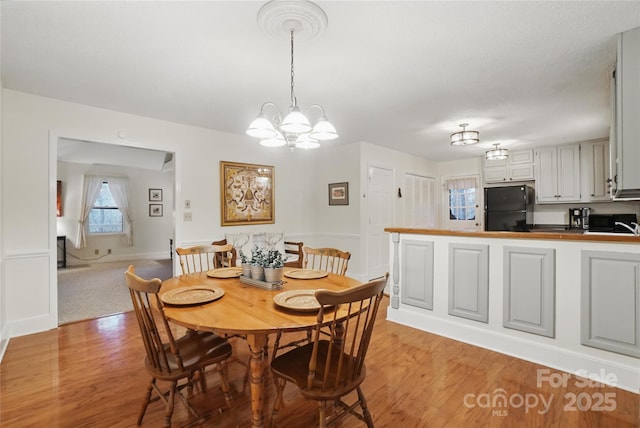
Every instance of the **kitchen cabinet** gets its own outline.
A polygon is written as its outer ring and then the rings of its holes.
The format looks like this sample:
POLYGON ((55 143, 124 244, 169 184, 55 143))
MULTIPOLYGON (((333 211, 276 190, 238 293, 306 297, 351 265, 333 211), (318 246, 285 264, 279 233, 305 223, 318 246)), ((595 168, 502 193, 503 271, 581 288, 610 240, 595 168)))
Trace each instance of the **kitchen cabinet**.
POLYGON ((614 199, 640 199, 640 157, 640 109, 640 27, 636 28, 622 33, 618 37, 618 52, 615 75, 615 123, 611 126, 615 126, 616 152, 614 177, 616 178, 614 199))
POLYGON ((536 203, 556 203, 577 202, 581 200, 580 183, 580 144, 572 144, 539 148, 535 150, 536 203))
POLYGON ((519 181, 527 181, 534 180, 534 162, 532 150, 522 150, 518 151, 510 151, 507 159, 499 160, 484 160, 484 183, 493 183, 519 181))
POLYGON ((612 196, 611 194, 612 180, 610 174, 610 160, 609 141, 605 140, 596 141, 581 143, 580 147, 581 169, 581 181, 582 185, 581 192, 582 195, 581 202, 588 202, 611 201, 612 196))
POLYGON ((634 357, 640 357, 640 287, 640 255, 634 253, 584 250, 581 254, 581 344, 634 357), (611 277, 615 272, 615 280, 611 277))

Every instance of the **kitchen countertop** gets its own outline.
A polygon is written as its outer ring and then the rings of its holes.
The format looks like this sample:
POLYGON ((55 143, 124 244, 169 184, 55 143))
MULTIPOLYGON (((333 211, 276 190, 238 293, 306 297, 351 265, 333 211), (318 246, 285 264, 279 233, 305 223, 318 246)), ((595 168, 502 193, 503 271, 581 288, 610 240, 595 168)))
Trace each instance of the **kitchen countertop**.
POLYGON ((413 234, 434 235, 497 238, 512 239, 529 239, 552 240, 586 241, 603 242, 640 243, 640 236, 628 234, 618 234, 604 235, 583 233, 583 230, 559 230, 555 228, 536 228, 531 232, 486 231, 467 231, 457 230, 435 229, 407 228, 403 227, 390 227, 383 229, 387 232, 394 233, 413 234))

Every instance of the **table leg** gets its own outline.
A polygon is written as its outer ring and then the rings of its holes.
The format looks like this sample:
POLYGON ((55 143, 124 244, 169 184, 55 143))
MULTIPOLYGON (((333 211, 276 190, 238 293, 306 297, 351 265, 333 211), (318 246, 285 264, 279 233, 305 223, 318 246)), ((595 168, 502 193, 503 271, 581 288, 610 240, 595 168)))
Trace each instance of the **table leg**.
POLYGON ((266 361, 264 358, 264 348, 267 342, 267 334, 247 334, 247 341, 250 349, 251 357, 250 363, 251 379, 250 389, 251 393, 252 421, 252 426, 262 428, 264 424, 264 365, 266 361))

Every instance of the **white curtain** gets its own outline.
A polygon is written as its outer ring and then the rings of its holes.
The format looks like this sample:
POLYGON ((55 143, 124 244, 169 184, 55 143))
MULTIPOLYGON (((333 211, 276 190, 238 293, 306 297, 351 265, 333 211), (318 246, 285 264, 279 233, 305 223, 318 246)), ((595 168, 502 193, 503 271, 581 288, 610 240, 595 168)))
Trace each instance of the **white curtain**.
POLYGON ((126 235, 128 245, 133 247, 133 240, 132 219, 131 210, 129 204, 129 183, 128 178, 116 177, 109 177, 106 181, 108 182, 109 188, 116 205, 121 212, 125 220, 124 222, 124 231, 126 235))
POLYGON ((475 176, 469 176, 467 177, 459 177, 445 180, 445 188, 448 192, 448 190, 460 190, 472 188, 478 188, 478 178, 475 176))
POLYGON ((103 177, 92 175, 84 175, 82 204, 80 213, 77 237, 76 242, 76 248, 80 249, 86 246, 86 235, 87 231, 86 227, 86 222, 101 189, 102 184, 104 180, 103 177))

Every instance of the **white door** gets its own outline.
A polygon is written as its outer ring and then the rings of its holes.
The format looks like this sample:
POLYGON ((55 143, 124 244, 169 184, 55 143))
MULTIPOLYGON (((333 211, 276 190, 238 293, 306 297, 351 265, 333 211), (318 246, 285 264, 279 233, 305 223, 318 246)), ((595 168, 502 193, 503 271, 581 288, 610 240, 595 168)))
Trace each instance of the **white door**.
POLYGON ((394 179, 393 170, 370 166, 368 169, 368 188, 367 192, 369 221, 368 222, 368 278, 373 278, 378 277, 389 271, 389 252, 390 242, 388 233, 384 232, 384 227, 391 227, 393 224, 393 207, 394 201, 393 194, 394 179))
POLYGON ((478 176, 464 176, 462 177, 450 177, 442 179, 444 184, 443 189, 442 203, 443 211, 443 228, 453 230, 482 230, 482 219, 483 215, 482 200, 482 192, 479 186, 480 181, 478 176))
POLYGON ((428 177, 411 174, 405 174, 405 191, 403 197, 405 201, 405 218, 404 227, 416 227, 433 229, 437 228, 437 215, 436 208, 437 204, 436 193, 436 182, 435 178, 428 177))

